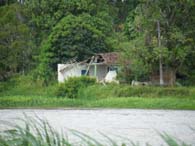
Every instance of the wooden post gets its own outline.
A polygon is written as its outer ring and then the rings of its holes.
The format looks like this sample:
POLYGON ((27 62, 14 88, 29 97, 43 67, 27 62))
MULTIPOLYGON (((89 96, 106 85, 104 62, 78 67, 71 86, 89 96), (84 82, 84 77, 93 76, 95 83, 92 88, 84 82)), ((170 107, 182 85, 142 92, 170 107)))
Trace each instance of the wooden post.
MULTIPOLYGON (((160 51, 159 65, 160 79, 160 85, 163 86, 164 84, 163 75, 163 71, 162 58, 162 48, 160 51)), ((160 24, 159 20, 157 20, 157 24, 158 38, 158 46, 160 49, 161 45, 161 35, 160 24)))
POLYGON ((94 75, 97 79, 97 57, 95 57, 94 60, 94 75))
POLYGON ((90 62, 86 71, 85 75, 86 77, 88 73, 91 65, 94 61, 94 56, 92 56, 90 62))
POLYGON ((94 75, 96 78, 97 74, 97 66, 95 62, 94 69, 94 75))

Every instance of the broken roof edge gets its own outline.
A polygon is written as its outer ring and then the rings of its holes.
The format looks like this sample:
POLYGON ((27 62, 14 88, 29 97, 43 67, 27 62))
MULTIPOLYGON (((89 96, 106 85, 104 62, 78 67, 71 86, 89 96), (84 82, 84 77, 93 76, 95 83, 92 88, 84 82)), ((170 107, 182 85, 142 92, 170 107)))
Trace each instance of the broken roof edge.
POLYGON ((119 60, 120 54, 119 52, 110 52, 106 53, 98 53, 97 56, 99 55, 104 59, 104 63, 109 65, 114 64, 112 65, 117 64, 119 64, 119 60))
POLYGON ((76 66, 81 65, 85 65, 86 64, 87 66, 87 63, 83 62, 74 62, 76 63, 63 64, 57 64, 60 65, 64 65, 64 67, 58 70, 61 72, 66 71, 64 70, 70 69, 74 67, 74 64, 76 66))
POLYGON ((63 65, 68 65, 62 69, 60 69, 60 72, 63 72, 65 69, 70 68, 70 64, 72 68, 74 64, 75 65, 86 65, 84 64, 89 65, 89 64, 91 65, 109 65, 107 66, 113 65, 117 65, 121 64, 119 62, 120 53, 118 52, 109 52, 105 53, 97 53, 87 59, 83 60, 84 61, 70 63, 66 63, 63 65), (97 62, 93 62, 95 61, 95 57, 96 59, 96 61, 99 59, 97 57, 101 57, 99 58, 102 62, 97 62), (93 58, 94 60, 92 60, 93 58), (104 60, 101 60, 102 59, 104 60), (90 63, 91 61, 91 64, 90 63))

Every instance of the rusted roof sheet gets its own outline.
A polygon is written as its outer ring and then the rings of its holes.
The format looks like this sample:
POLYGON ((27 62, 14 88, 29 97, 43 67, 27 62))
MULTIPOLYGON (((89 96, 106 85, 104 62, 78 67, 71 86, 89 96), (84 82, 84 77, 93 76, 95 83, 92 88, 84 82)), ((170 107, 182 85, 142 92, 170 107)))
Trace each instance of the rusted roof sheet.
POLYGON ((103 53, 97 54, 97 56, 102 57, 104 65, 105 64, 118 64, 119 60, 119 58, 120 54, 116 52, 112 52, 108 53, 103 53))

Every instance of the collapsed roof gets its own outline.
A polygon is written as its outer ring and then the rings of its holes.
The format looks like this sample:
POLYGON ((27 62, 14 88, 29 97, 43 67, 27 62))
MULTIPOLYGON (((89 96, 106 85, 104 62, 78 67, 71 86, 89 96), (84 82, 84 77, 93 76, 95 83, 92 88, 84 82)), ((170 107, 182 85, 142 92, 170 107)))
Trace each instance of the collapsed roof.
POLYGON ((66 70, 66 69, 70 69, 74 67, 75 66, 82 64, 90 64, 88 65, 95 63, 100 64, 113 65, 117 65, 119 60, 119 53, 115 52, 111 52, 109 53, 100 53, 95 55, 88 59, 81 62, 71 62, 64 64, 64 65, 61 69, 60 67, 60 72, 62 72, 66 70))
POLYGON ((119 53, 115 52, 112 52, 108 53, 100 53, 96 55, 95 56, 96 59, 94 60, 98 60, 94 63, 101 63, 111 65, 118 64, 119 58, 119 53))
POLYGON ((100 64, 113 65, 117 65, 119 61, 119 53, 115 52, 112 52, 108 53, 102 53, 96 54, 90 58, 84 61, 83 62, 83 63, 94 64, 100 64))

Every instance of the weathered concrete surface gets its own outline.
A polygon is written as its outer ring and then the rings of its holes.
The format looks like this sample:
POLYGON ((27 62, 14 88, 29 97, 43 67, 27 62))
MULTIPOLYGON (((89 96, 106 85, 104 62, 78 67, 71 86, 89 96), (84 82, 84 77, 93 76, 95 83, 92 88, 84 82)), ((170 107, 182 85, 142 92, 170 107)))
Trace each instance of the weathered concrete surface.
MULTIPOLYGON (((85 133, 98 139, 102 140, 103 136, 99 132, 103 133, 107 135, 115 140, 119 141, 123 141, 123 137, 127 138, 135 142, 139 141, 140 145, 143 145, 147 142, 155 146, 160 145, 164 143, 158 133, 159 132, 166 132, 166 133, 190 144, 195 145, 195 132, 191 128, 195 129, 195 111, 185 111, 177 110, 179 111, 169 110, 146 110, 124 109, 104 109, 88 110, 90 109, 82 110, 74 110, 69 109, 61 110, 63 109, 55 110, 23 110, 20 109, 16 110, 0 110, 0 120, 5 120, 15 122, 14 118, 24 117, 24 113, 29 116, 33 116, 37 115, 42 118, 48 120, 51 125, 57 130, 64 129, 65 132, 68 129, 74 129, 85 133)), ((4 128, 0 121, 0 130, 6 129, 4 128)))

